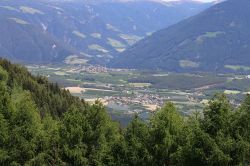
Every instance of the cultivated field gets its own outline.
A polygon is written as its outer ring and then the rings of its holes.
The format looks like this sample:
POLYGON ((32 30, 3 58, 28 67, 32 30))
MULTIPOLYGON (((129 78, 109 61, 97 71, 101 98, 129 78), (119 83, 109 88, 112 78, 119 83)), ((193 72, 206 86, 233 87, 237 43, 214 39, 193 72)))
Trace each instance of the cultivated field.
POLYGON ((250 91, 250 80, 247 76, 243 75, 216 74, 206 73, 197 73, 193 74, 187 73, 175 73, 148 71, 125 70, 117 69, 108 69, 103 67, 66 65, 56 66, 40 66, 30 65, 28 67, 31 72, 36 75, 43 75, 49 78, 51 81, 58 82, 61 87, 68 89, 71 93, 92 103, 98 99, 104 103, 115 117, 131 116, 136 113, 146 118, 150 112, 157 110, 157 108, 163 106, 165 102, 171 101, 176 104, 180 112, 184 115, 189 115, 195 111, 202 111, 208 100, 210 98, 216 93, 220 92, 228 95, 234 105, 237 105, 242 98, 250 91))

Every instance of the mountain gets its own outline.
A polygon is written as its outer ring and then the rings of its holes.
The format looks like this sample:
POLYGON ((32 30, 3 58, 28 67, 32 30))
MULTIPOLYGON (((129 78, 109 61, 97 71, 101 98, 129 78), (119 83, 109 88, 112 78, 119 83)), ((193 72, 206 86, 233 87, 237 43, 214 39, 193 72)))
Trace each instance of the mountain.
POLYGON ((117 67, 148 69, 159 69, 173 71, 227 71, 240 69, 243 70, 248 70, 247 66, 250 66, 250 14, 250 1, 246 0, 229 0, 218 4, 197 15, 187 19, 170 27, 157 32, 139 42, 125 51, 114 60, 111 65, 117 67))
POLYGON ((33 63, 64 62, 70 63, 79 62, 84 63, 88 61, 97 63, 112 58, 113 55, 123 51, 130 46, 139 40, 157 30, 164 28, 192 15, 196 14, 211 5, 210 3, 184 2, 167 2, 146 0, 140 1, 106 1, 72 0, 68 1, 50 0, 4 0, 0 2, 0 21, 1 25, 0 30, 1 35, 0 40, 0 56, 8 58, 17 61, 33 63))

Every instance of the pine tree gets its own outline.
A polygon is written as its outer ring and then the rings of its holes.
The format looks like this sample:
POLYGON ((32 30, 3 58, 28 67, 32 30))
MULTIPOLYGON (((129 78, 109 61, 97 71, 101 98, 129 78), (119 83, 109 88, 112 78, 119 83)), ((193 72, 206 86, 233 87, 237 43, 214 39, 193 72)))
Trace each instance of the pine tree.
POLYGON ((30 96, 28 92, 23 92, 22 95, 19 92, 19 99, 15 101, 13 114, 10 119, 10 141, 8 145, 10 150, 9 153, 11 157, 12 164, 20 164, 22 165, 30 163, 35 163, 39 156, 41 152, 43 138, 42 127, 40 116, 37 110, 35 105, 32 101, 30 96))
POLYGON ((136 166, 137 165, 151 165, 152 163, 152 158, 148 150, 149 148, 149 129, 146 123, 144 122, 136 115, 132 121, 131 121, 126 130, 124 135, 126 143, 127 153, 127 164, 136 166))
POLYGON ((179 137, 182 131, 183 125, 183 120, 177 112, 177 111, 173 103, 167 103, 164 107, 155 114, 150 121, 150 153, 152 154, 153 158, 153 163, 156 165, 171 165, 172 162, 171 155, 172 154, 176 152, 178 148, 179 137))

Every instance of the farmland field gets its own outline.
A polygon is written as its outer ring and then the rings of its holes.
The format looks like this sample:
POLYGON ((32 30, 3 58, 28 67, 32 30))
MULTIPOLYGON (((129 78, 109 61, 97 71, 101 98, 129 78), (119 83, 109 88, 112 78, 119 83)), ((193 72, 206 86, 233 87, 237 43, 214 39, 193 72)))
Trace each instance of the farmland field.
POLYGON ((109 69, 97 66, 77 66, 73 65, 53 66, 45 66, 29 65, 28 68, 34 75, 42 75, 49 78, 51 81, 56 82, 63 88, 68 89, 72 94, 91 102, 98 99, 104 103, 107 107, 112 116, 118 119, 132 117, 136 113, 143 117, 147 117, 152 112, 156 111, 158 107, 163 106, 166 102, 170 101, 176 104, 181 114, 187 116, 196 111, 202 111, 208 100, 216 93, 224 93, 229 96, 231 103, 237 106, 238 102, 250 91, 250 80, 247 76, 243 75, 200 73, 170 73, 158 71, 143 71, 133 70, 109 69))

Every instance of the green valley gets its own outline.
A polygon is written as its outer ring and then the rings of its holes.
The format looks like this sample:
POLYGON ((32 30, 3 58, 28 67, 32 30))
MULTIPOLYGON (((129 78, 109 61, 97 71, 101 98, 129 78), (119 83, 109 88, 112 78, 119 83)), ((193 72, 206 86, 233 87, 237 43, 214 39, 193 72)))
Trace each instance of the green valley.
MULTIPOLYGON (((145 121, 136 114, 124 129, 119 124, 111 119, 102 103, 97 101, 91 104, 71 95, 68 90, 63 89, 54 83, 50 83, 44 76, 33 76, 23 67, 19 65, 14 65, 5 60, 0 60, 0 159, 0 165, 29 165, 33 166, 54 165, 74 165, 78 166, 93 165, 150 165, 154 166, 161 165, 202 165, 206 166, 213 165, 250 165, 249 109, 250 95, 246 96, 239 107, 235 108, 224 94, 217 94, 208 101, 202 112, 195 112, 187 116, 181 116, 174 103, 167 102, 145 121)), ((139 77, 142 73, 135 71, 123 71, 115 77, 126 84, 131 77, 139 77)), ((65 73, 69 72, 62 67, 53 68, 32 66, 31 68, 36 72, 44 72, 49 75, 51 71, 65 73)), ((112 71, 104 74, 97 73, 96 80, 103 79, 108 75, 116 73, 112 71)), ((136 88, 155 86, 143 83, 131 84, 136 88)), ((116 87, 112 90, 102 87, 102 92, 116 92, 116 87)), ((181 95, 188 92, 178 92, 168 91, 167 94, 177 94, 181 95)), ((172 74, 154 74, 161 77, 172 77, 172 74)), ((219 78, 215 83, 221 82, 225 76, 215 76, 219 78)), ((196 79, 193 75, 181 75, 185 77, 192 77, 196 79)), ((88 88, 97 92, 97 87, 88 88)), ((153 73, 144 72, 144 75, 153 73)), ((69 80, 75 80, 71 76, 69 80)), ((89 73, 89 77, 94 75, 89 73)), ((135 92, 140 90, 135 88, 135 92)), ((62 74, 56 76, 62 77, 62 74)))
POLYGON ((234 106, 237 106, 243 97, 250 92, 250 80, 248 75, 200 73, 175 73, 160 71, 149 71, 137 70, 117 69, 107 68, 102 66, 84 65, 59 65, 55 66, 51 65, 46 66, 32 65, 27 65, 28 69, 35 75, 40 75, 48 77, 51 81, 60 83, 59 85, 69 90, 72 94, 92 103, 98 99, 106 105, 111 113, 121 117, 131 117, 136 113, 145 118, 157 109, 163 106, 165 102, 172 101, 183 115, 187 116, 197 111, 201 111, 207 103, 210 98, 217 93, 226 93, 234 106))
POLYGON ((0 166, 250 166, 250 14, 250 0, 244 0, 1 0, 0 5, 0 146, 0 166))

